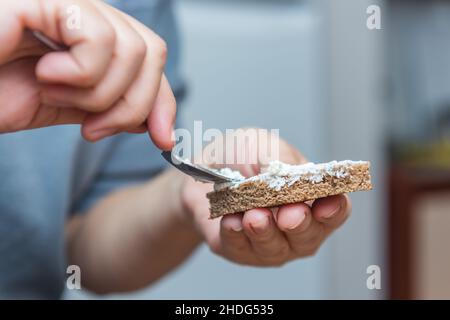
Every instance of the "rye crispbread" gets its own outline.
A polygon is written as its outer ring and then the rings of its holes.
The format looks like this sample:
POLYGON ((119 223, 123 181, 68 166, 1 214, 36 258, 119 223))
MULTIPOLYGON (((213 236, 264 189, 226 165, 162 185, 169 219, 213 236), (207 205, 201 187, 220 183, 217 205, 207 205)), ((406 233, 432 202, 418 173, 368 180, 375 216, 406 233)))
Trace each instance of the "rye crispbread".
POLYGON ((370 162, 356 162, 349 164, 342 165, 343 162, 336 162, 336 171, 342 174, 330 174, 326 172, 322 172, 320 181, 313 181, 306 176, 300 175, 290 182, 276 188, 266 179, 259 179, 258 176, 251 178, 239 183, 222 188, 207 194, 210 204, 210 218, 216 218, 226 214, 241 212, 254 208, 267 207, 274 207, 285 204, 308 201, 328 196, 357 191, 372 190, 371 178, 369 170, 370 166, 370 162))

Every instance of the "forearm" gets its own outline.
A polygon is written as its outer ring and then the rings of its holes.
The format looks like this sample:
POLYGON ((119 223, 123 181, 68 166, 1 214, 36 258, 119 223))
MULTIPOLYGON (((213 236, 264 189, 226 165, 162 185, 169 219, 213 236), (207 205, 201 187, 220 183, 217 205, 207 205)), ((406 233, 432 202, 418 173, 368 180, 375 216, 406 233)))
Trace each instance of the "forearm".
POLYGON ((183 209, 180 199, 180 191, 182 178, 178 172, 167 171, 147 184, 128 188, 114 193, 102 200, 85 215, 72 222, 68 232, 68 244, 69 262, 80 266, 82 283, 87 288, 96 292, 103 293, 134 290, 154 282, 185 260, 197 246, 200 242, 200 237, 187 219, 183 218, 183 209))

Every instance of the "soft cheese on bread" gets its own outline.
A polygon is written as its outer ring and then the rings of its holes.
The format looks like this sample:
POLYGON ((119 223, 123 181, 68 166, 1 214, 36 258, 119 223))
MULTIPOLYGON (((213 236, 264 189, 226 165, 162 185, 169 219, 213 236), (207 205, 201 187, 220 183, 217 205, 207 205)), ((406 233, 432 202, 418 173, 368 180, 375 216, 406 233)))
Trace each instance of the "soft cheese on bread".
MULTIPOLYGON (((272 162, 264 172, 256 176, 248 178, 241 177, 235 181, 215 185, 215 191, 207 194, 210 204, 211 218, 215 218, 225 214, 241 212, 258 207, 273 207, 290 203, 301 202, 338 194, 372 189, 370 170, 370 163, 366 161, 357 161, 345 160, 318 164, 312 163, 297 165, 291 165, 276 161, 272 162)), ((238 174, 221 169, 226 173, 239 178, 238 174)))

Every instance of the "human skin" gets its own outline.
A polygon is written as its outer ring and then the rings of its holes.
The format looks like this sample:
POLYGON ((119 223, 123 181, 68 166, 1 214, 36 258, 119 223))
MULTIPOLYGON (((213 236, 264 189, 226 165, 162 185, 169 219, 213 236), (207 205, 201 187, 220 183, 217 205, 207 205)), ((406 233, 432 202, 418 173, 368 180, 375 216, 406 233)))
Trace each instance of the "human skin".
POLYGON ((161 149, 169 150, 173 144, 171 137, 176 110, 176 103, 170 86, 163 73, 167 52, 166 43, 153 32, 135 20, 101 1, 65 0, 21 0, 21 1, 0 1, 0 19, 2 23, 0 34, 0 97, 1 104, 0 121, 0 133, 10 132, 63 124, 82 124, 82 135, 88 140, 95 141, 120 132, 144 132, 148 130, 153 141, 161 149), (55 41, 65 45, 71 49, 61 52, 51 52, 32 36, 28 29, 39 31, 55 41), (67 26, 67 8, 74 5, 80 7, 81 29, 72 29, 67 26))
MULTIPOLYGON (((200 243, 205 242, 215 254, 238 264, 264 267, 271 266, 280 266, 290 261, 315 254, 325 239, 345 221, 351 210, 351 203, 346 195, 333 196, 317 200, 312 203, 299 203, 286 205, 272 210, 262 208, 250 210, 244 213, 227 215, 219 219, 209 220, 209 204, 205 194, 213 189, 210 185, 197 182, 171 168, 146 184, 122 189, 107 196, 85 214, 79 214, 68 223, 67 241, 69 262, 80 266, 82 271, 82 285, 89 289, 98 293, 106 293, 135 290, 153 283, 185 261, 200 243)), ((290 145, 280 140, 280 160, 289 163, 297 164, 305 161, 302 155, 290 145)), ((233 165, 234 169, 238 169, 246 175, 256 174, 259 169, 258 165, 233 165)))

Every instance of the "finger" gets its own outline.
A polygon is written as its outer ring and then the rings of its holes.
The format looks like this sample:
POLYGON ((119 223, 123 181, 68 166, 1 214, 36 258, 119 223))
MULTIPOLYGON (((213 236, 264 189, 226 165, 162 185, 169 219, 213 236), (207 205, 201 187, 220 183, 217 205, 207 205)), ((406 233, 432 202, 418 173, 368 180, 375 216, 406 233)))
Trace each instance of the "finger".
POLYGON ((50 85, 43 88, 42 98, 43 102, 48 104, 73 107, 77 107, 87 111, 96 112, 101 112, 106 110, 116 103, 126 91, 136 77, 143 63, 146 53, 146 46, 141 36, 133 30, 127 21, 123 17, 112 10, 103 10, 104 15, 111 21, 116 33, 117 45, 114 52, 111 65, 106 74, 97 86, 85 89, 68 86, 60 86, 50 85))
POLYGON ((147 52, 145 60, 137 77, 123 97, 109 110, 88 117, 82 129, 83 136, 88 140, 95 141, 119 131, 125 131, 142 125, 147 119, 155 103, 156 98, 162 82, 162 77, 166 55, 166 47, 164 41, 152 32, 136 22, 130 20, 129 22, 142 36, 147 46, 147 52))
POLYGON ((9 62, 16 61, 20 59, 25 58, 40 57, 47 53, 51 51, 50 49, 40 42, 33 36, 31 32, 25 31, 23 35, 22 39, 20 43, 12 54, 2 64, 6 64, 9 62))
POLYGON ((25 28, 39 31, 55 41, 60 42, 70 47, 70 51, 51 52, 43 56, 36 68, 36 75, 41 82, 60 83, 83 87, 90 87, 97 83, 104 75, 111 60, 115 43, 115 31, 105 17, 95 8, 90 1, 72 0, 51 0, 43 1, 27 0, 25 1, 16 1, 17 5, 15 13, 17 19, 15 35, 21 34, 25 28), (75 8, 80 16, 80 25, 70 28, 68 22, 68 8, 75 8))
POLYGON ((301 203, 296 204, 292 204, 281 206, 277 214, 277 223, 280 229, 284 232, 292 250, 301 256, 305 256, 313 254, 323 240, 325 235, 323 226, 312 217, 311 209, 308 205, 301 203))
POLYGON ((284 262, 288 259, 290 252, 289 244, 283 234, 277 227, 273 217, 272 213, 269 209, 259 208, 247 211, 244 215, 242 223, 245 233, 249 239, 252 246, 253 250, 262 263, 273 265, 279 264, 284 262))
POLYGON ((144 124, 136 128, 127 130, 128 133, 141 134, 146 133, 148 131, 147 126, 148 125, 144 124))
POLYGON ((50 126, 70 124, 79 124, 83 122, 87 115, 87 113, 83 111, 78 109, 64 108, 57 106, 41 105, 38 111, 29 125, 26 129, 32 129, 50 126))
POLYGON ((147 122, 150 136, 155 145, 161 149, 166 150, 171 150, 174 144, 174 140, 172 139, 172 135, 176 114, 176 101, 167 78, 163 74, 163 77, 158 95, 147 122))
MULTIPOLYGON (((150 137, 157 147, 164 150, 169 150, 173 147, 174 143, 172 136, 176 113, 176 101, 169 83, 165 75, 163 73, 161 78, 160 87, 156 98, 153 98, 154 104, 153 109, 148 119, 148 123, 150 137)), ((164 68, 167 57, 167 47, 165 42, 150 31, 144 26, 144 25, 119 11, 129 22, 139 32, 146 42, 149 48, 152 53, 149 57, 149 61, 155 63, 161 67, 161 74, 164 68)), ((144 84, 143 86, 147 86, 148 91, 148 84, 144 84)))
POLYGON ((254 259, 254 255, 251 243, 245 234, 243 230, 243 214, 242 213, 238 214, 232 214, 224 216, 221 220, 220 237, 221 235, 221 246, 223 255, 235 261, 239 261, 245 264, 250 264, 254 259))
MULTIPOLYGON (((126 97, 122 97, 111 109, 107 111, 95 114, 91 114, 87 117, 82 129, 83 136, 88 140, 93 141, 99 140, 108 136, 124 131, 132 133, 143 133, 148 131, 150 120, 146 117, 153 117, 147 113, 151 112, 152 106, 141 104, 132 104, 126 97)), ((158 144, 154 143, 161 149, 170 150, 173 143, 171 139, 165 142, 165 144, 161 143, 164 133, 170 137, 173 124, 164 128, 162 123, 164 118, 169 116, 170 110, 174 110, 176 103, 170 88, 165 87, 162 81, 155 105, 162 106, 168 106, 164 109, 158 107, 156 112, 160 113, 160 117, 153 116, 154 119, 152 127, 153 131, 159 131, 157 134, 161 137, 158 144), (165 102, 161 102, 158 100, 171 101, 161 98, 164 95, 172 95, 172 107, 165 102)), ((168 121, 174 122, 174 119, 168 121)), ((174 118, 175 116, 172 112, 174 118)))
POLYGON ((68 109, 63 109, 58 106, 53 106, 43 105, 40 100, 39 93, 40 89, 39 84, 35 79, 34 68, 37 62, 37 58, 27 58, 14 61, 0 67, 0 100, 2 104, 0 116, 0 132, 12 132, 26 129, 39 128, 53 125, 66 124, 77 124, 82 123, 85 117, 86 113, 80 110, 68 109))
POLYGON ((332 230, 337 228, 343 224, 348 217, 350 213, 351 209, 351 203, 347 195, 336 195, 316 200, 313 204, 312 209, 314 218, 318 221, 322 223, 325 227, 332 230))
POLYGON ((0 63, 8 60, 18 46, 26 29, 30 29, 40 31, 54 40, 65 44, 71 47, 70 52, 52 52, 45 55, 38 64, 36 73, 41 81, 50 81, 86 85, 102 76, 110 60, 114 38, 110 26, 104 17, 88 1, 72 0, 51 0, 45 1, 23 0, 17 1, 2 2, 2 6, 6 6, 2 13, 6 11, 4 28, 0 32, 0 41, 2 45, 0 49, 0 63), (66 13, 68 8, 76 6, 83 14, 83 23, 82 28, 69 30, 66 24, 67 20, 66 13))

